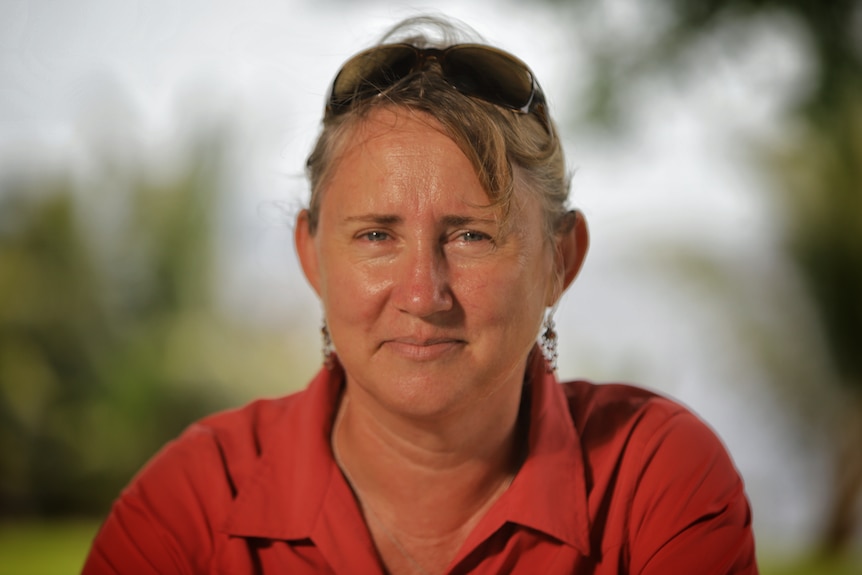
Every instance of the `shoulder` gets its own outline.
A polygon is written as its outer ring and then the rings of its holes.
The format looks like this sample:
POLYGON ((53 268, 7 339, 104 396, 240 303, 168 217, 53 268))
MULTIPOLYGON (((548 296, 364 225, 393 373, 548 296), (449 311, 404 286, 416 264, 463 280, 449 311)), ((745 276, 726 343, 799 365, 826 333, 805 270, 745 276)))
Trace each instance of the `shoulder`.
POLYGON ((563 384, 570 414, 579 438, 587 468, 599 485, 606 481, 618 497, 621 491, 626 492, 625 499, 631 503, 650 501, 652 497, 665 497, 670 489, 680 496, 685 492, 704 503, 711 498, 717 501, 744 500, 742 480, 723 442, 712 428, 689 408, 677 401, 646 389, 624 384, 596 384, 584 381, 574 381, 563 384))
POLYGON ((166 483, 188 483, 188 496, 194 496, 201 504, 212 506, 208 513, 212 517, 219 516, 246 484, 253 481, 260 461, 265 455, 285 448, 291 430, 296 424, 293 412, 302 409, 306 402, 307 389, 284 397, 256 400, 244 406, 212 414, 192 424, 178 437, 165 445, 141 470, 126 490, 143 490, 166 483))
POLYGON ((583 380, 567 381, 561 384, 568 404, 568 408, 576 428, 583 439, 591 439, 595 436, 607 437, 637 430, 640 434, 652 432, 661 426, 678 424, 700 426, 706 425, 686 407, 674 400, 647 389, 631 385, 614 383, 598 384, 583 380))
POLYGON ((753 544, 751 534, 751 515, 742 480, 720 438, 706 423, 684 405, 654 392, 633 386, 575 381, 562 384, 574 425, 579 435, 589 479, 592 504, 607 511, 605 527, 606 543, 621 545, 628 550, 632 573, 651 567, 643 572, 697 572, 693 567, 701 558, 712 557, 716 565, 728 565, 726 572, 742 572, 753 563, 753 544))
POLYGON ((281 398, 256 400, 244 406, 220 412, 206 417, 191 425, 175 442, 174 446, 168 445, 166 449, 177 449, 183 451, 196 451, 202 447, 209 446, 220 454, 229 468, 242 468, 244 464, 254 461, 276 441, 280 423, 289 416, 292 407, 303 402, 305 392, 301 391, 281 398))
MULTIPOLYGON (((195 499, 200 506, 211 507, 206 514, 211 518, 221 515, 224 507, 230 504, 245 483, 251 480, 258 462, 266 452, 274 450, 282 442, 280 422, 288 418, 292 406, 302 403, 304 391, 281 398, 257 400, 244 406, 210 415, 192 424, 178 437, 165 445, 141 470, 129 485, 124 495, 147 495, 146 491, 159 491, 159 498, 147 496, 148 501, 164 500, 166 495, 159 490, 167 484, 173 485, 172 491, 177 499, 195 499)), ((174 509, 180 501, 176 501, 166 509, 174 509)))
POLYGON ((237 495, 253 478, 257 463, 265 452, 278 441, 275 432, 278 423, 303 397, 303 391, 280 399, 260 400, 243 407, 211 415, 193 424, 178 437, 164 446, 137 474, 120 495, 94 541, 84 573, 140 572, 204 572, 213 553, 216 533, 224 522, 237 495))
POLYGON ((601 456, 611 457, 626 467, 636 467, 642 474, 644 467, 654 466, 662 462, 679 470, 709 460, 726 470, 725 476, 734 483, 738 482, 738 475, 722 442, 713 429, 689 408, 677 401, 647 389, 625 384, 596 384, 585 381, 572 381, 562 384, 571 416, 588 460, 595 460, 601 456))

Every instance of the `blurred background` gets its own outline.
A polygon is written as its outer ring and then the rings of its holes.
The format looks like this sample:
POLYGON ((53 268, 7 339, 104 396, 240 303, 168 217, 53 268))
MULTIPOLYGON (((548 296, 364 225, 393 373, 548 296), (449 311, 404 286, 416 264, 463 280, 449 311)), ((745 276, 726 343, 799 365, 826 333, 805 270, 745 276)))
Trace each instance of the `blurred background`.
MULTIPOLYGON (((339 64, 400 19, 429 10, 415 2, 311 0, 0 0, 0 558, 0 574, 78 572, 90 540, 118 491, 153 452, 202 414, 302 388, 320 365, 319 306, 299 271, 292 247, 292 221, 307 196, 303 163, 318 130, 326 89, 339 64)), ((574 177, 572 203, 586 213, 594 237, 586 267, 558 310, 561 377, 635 382, 684 401, 712 425, 726 443, 746 483, 753 509, 762 573, 862 573, 862 33, 862 0, 545 0, 532 3, 438 0, 431 11, 466 21, 489 41, 527 60, 542 83, 562 132, 574 177)))

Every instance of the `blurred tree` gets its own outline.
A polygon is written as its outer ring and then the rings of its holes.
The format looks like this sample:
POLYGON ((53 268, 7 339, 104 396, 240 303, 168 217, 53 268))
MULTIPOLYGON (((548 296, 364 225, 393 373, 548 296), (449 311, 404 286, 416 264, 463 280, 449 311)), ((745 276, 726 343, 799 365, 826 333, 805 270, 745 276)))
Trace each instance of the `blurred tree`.
POLYGON ((837 95, 830 111, 819 110, 799 139, 786 141, 774 154, 773 168, 782 193, 787 224, 785 235, 789 252, 799 271, 820 322, 819 331, 824 336, 815 343, 824 344, 834 376, 821 379, 818 387, 823 395, 831 395, 838 408, 830 410, 834 417, 824 422, 834 441, 836 466, 833 472, 833 495, 829 506, 822 543, 824 552, 839 552, 849 543, 859 527, 859 512, 862 501, 862 169, 862 93, 856 85, 855 95, 837 95))
POLYGON ((227 403, 209 372, 189 363, 206 340, 200 335, 210 330, 228 330, 214 307, 213 223, 218 200, 219 150, 201 144, 178 176, 156 184, 141 167, 120 170, 104 157, 95 179, 105 189, 84 189, 70 177, 45 178, 30 176, 0 182, 0 515, 37 514, 102 513, 142 462, 191 421, 227 403))
MULTIPOLYGON (((834 553, 845 549, 859 525, 862 500, 862 0, 661 0, 647 4, 629 3, 650 17, 638 20, 639 26, 621 33, 614 28, 606 12, 621 3, 605 4, 589 0, 558 0, 554 2, 574 11, 573 22, 593 68, 586 115, 600 125, 615 128, 625 124, 625 97, 640 80, 672 77, 685 71, 708 69, 701 46, 719 38, 731 43, 752 32, 751 22, 774 22, 774 30, 789 22, 802 33, 801 46, 811 65, 812 76, 806 90, 787 111, 780 141, 763 154, 763 167, 771 174, 775 192, 774 199, 784 219, 784 243, 805 288, 806 298, 817 320, 812 330, 783 321, 784 332, 771 331, 775 341, 757 347, 773 370, 774 383, 796 396, 800 414, 810 415, 809 421, 832 438, 835 465, 832 502, 827 510, 821 544, 823 552, 834 553), (815 379, 805 380, 821 351, 830 367, 815 379), (811 401, 829 408, 812 409, 811 401)), ((801 317, 792 309, 777 307, 788 300, 769 292, 759 303, 785 319, 801 317)), ((750 328, 754 323, 742 311, 736 320, 750 328)), ((727 309, 752 310, 736 301, 727 309)), ((708 275, 716 280, 715 269, 708 275)))

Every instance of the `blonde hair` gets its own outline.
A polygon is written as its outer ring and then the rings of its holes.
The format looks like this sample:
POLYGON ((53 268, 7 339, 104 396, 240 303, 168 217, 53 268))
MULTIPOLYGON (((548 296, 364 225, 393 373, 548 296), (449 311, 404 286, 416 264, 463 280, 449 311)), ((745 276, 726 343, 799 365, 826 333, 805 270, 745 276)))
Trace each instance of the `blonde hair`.
MULTIPOLYGON (((323 193, 343 148, 354 133, 354 129, 374 111, 384 107, 405 109, 426 113, 435 119, 471 162, 492 203, 500 207, 504 222, 508 219, 517 181, 539 198, 543 208, 546 234, 550 237, 565 225, 570 182, 561 145, 556 128, 549 117, 542 121, 534 114, 522 114, 462 94, 448 84, 434 65, 407 77, 382 92, 381 96, 356 100, 346 113, 325 115, 320 135, 307 161, 306 170, 310 182, 309 225, 311 233, 315 233, 323 193)), ((406 20, 396 25, 381 39, 380 44, 400 41, 422 48, 441 48, 464 41, 476 41, 477 35, 463 25, 457 26, 448 20, 427 16, 406 20), (421 28, 430 28, 438 33, 439 38, 433 38, 421 28)))

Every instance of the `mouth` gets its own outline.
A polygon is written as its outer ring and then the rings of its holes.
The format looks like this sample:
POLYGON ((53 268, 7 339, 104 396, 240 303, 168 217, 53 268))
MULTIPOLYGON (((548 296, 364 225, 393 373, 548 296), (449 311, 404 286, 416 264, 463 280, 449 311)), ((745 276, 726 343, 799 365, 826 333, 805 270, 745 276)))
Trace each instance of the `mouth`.
POLYGON ((430 361, 439 359, 462 348, 467 343, 463 340, 455 338, 441 338, 419 339, 407 337, 385 340, 380 347, 403 358, 415 361, 430 361))

